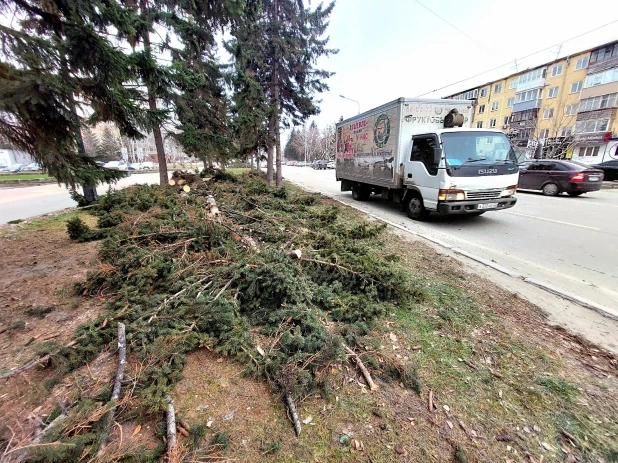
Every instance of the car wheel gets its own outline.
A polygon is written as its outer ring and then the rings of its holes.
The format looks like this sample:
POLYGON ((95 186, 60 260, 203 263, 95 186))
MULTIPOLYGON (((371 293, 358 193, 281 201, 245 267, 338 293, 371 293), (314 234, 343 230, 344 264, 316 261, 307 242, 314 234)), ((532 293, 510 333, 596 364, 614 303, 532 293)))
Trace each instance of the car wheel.
POLYGON ((567 194, 572 197, 575 197, 580 196, 585 193, 583 192, 568 192, 567 194))
POLYGON ((560 190, 557 184, 553 183, 549 183, 545 185, 544 184, 542 191, 544 195, 549 196, 557 196, 560 192, 560 190))
POLYGON ((412 196, 408 202, 407 201, 406 209, 408 217, 413 220, 424 220, 428 215, 428 213, 424 206, 422 199, 418 196, 412 196))

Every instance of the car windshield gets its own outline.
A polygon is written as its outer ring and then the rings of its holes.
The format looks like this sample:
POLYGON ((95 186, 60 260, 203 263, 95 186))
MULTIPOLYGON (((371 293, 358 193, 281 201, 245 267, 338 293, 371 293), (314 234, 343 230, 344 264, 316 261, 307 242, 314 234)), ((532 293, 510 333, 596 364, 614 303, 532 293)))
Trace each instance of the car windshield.
POLYGON ((460 132, 448 132, 441 135, 444 153, 448 166, 455 167, 460 166, 466 163, 489 164, 504 161, 516 163, 517 158, 507 138, 504 134, 496 132, 466 131, 460 132))

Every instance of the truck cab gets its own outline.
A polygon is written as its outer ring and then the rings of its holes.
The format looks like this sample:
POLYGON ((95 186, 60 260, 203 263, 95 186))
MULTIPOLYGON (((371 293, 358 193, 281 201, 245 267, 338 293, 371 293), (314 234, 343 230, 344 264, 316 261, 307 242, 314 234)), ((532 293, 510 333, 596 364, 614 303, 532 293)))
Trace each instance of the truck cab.
POLYGON ((479 215, 489 210, 499 210, 513 207, 516 203, 515 193, 518 179, 518 168, 515 154, 506 136, 499 130, 450 128, 413 135, 409 141, 409 148, 402 151, 408 154, 400 166, 403 183, 406 190, 404 200, 408 215, 414 219, 421 219, 431 212, 437 212, 441 214, 464 214, 479 215))

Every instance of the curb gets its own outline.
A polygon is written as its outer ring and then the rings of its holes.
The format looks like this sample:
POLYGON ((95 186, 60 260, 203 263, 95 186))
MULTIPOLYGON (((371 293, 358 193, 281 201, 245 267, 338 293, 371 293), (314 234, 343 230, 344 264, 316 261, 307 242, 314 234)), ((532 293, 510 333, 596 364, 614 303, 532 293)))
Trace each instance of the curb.
POLYGON ((605 317, 618 321, 618 314, 606 307, 562 290, 550 284, 531 278, 524 278, 524 281, 527 283, 545 290, 562 298, 568 300, 584 307, 595 311, 605 317))
MULTIPOLYGON (((422 238, 444 248, 482 264, 508 276, 512 278, 519 279, 533 286, 537 287, 557 296, 586 308, 593 310, 605 317, 613 320, 618 321, 618 315, 609 308, 604 306, 572 294, 554 286, 536 279, 528 278, 498 264, 463 250, 459 249, 429 235, 412 231, 406 227, 382 218, 370 213, 327 194, 320 192, 319 193, 344 205, 352 208, 386 224, 415 236, 422 238)), ((306 186, 298 185, 305 189, 309 189, 306 186)))
POLYGON ((606 190, 611 189, 618 189, 618 181, 614 182, 610 181, 604 181, 601 188, 602 189, 606 190))

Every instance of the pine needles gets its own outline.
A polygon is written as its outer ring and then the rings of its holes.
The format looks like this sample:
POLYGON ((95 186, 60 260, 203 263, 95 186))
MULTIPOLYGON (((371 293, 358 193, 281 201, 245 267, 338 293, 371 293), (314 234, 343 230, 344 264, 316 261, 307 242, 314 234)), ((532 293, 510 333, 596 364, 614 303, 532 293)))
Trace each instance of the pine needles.
MULTIPOLYGON (((79 343, 62 351, 60 360, 69 371, 95 358, 115 337, 116 323, 125 323, 129 348, 144 366, 134 390, 140 405, 139 414, 161 414, 165 408, 165 397, 181 377, 187 353, 204 346, 244 362, 248 373, 264 378, 277 392, 297 398, 329 387, 320 371, 333 361, 345 361, 344 342, 353 348, 388 308, 408 300, 421 298, 424 293, 413 285, 411 276, 396 262, 380 254, 379 237, 385 226, 339 220, 339 208, 322 203, 319 196, 271 189, 258 174, 249 174, 232 179, 220 174, 186 194, 150 186, 136 186, 106 195, 90 212, 98 217, 99 230, 84 229, 85 225, 74 221, 68 224, 70 237, 80 240, 95 233, 105 237, 99 255, 99 269, 77 286, 77 292, 85 297, 107 295, 109 313, 78 328, 79 343), (219 218, 209 217, 205 198, 212 194, 223 213, 219 218), (257 351, 256 336, 268 344, 263 355, 257 351), (294 259, 289 252, 302 249, 302 259, 294 259), (256 247, 246 246, 248 237, 257 243, 256 247)), ((421 390, 416 374, 392 365, 384 377, 395 377, 416 390, 421 390)))

